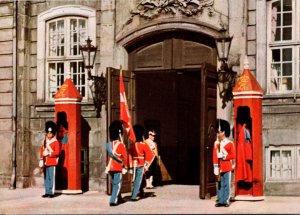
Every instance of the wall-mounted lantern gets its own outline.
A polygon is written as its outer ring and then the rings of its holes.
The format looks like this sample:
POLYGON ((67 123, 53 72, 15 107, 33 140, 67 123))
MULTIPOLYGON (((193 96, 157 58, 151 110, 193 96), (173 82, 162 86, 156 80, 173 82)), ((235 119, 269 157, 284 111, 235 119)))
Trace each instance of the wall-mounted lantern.
POLYGON ((235 84, 236 76, 237 73, 230 68, 228 66, 228 62, 227 64, 231 42, 233 38, 234 37, 229 37, 223 36, 225 37, 220 37, 215 39, 217 49, 218 59, 221 63, 220 69, 218 71, 218 80, 219 94, 222 99, 222 104, 223 102, 222 108, 225 108, 227 102, 232 100, 233 96, 232 94, 232 90, 235 84))
POLYGON ((80 45, 80 52, 81 50, 84 66, 84 68, 87 69, 88 80, 91 80, 90 84, 90 88, 92 93, 93 98, 95 107, 96 107, 97 117, 101 117, 100 112, 101 114, 101 109, 103 104, 106 104, 107 98, 107 82, 105 77, 104 77, 102 73, 101 76, 96 76, 91 74, 91 69, 93 69, 97 52, 97 45, 96 47, 91 44, 92 40, 91 41, 89 37, 88 38, 85 45, 80 45))

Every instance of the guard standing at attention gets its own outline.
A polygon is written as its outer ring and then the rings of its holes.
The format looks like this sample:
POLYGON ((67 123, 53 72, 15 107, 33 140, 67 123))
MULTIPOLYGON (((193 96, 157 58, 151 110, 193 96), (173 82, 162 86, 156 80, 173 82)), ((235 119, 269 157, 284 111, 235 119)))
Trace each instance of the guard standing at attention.
POLYGON ((45 194, 41 197, 45 198, 46 197, 52 198, 54 197, 55 187, 55 182, 56 166, 58 165, 58 161, 60 152, 60 144, 59 142, 56 138, 56 133, 57 129, 56 125, 57 124, 52 121, 47 121, 45 124, 45 129, 46 135, 43 143, 40 148, 40 161, 39 166, 44 169, 43 170, 44 172, 44 176, 45 194))
POLYGON ((217 122, 217 139, 214 144, 213 155, 214 174, 217 176, 217 202, 215 206, 218 207, 224 206, 229 208, 230 192, 230 187, 232 171, 234 168, 234 161, 236 156, 234 143, 227 138, 230 136, 230 127, 229 123, 225 120, 219 119, 217 122))
POLYGON ((153 179, 156 172, 159 167, 158 164, 159 157, 158 153, 158 149, 157 144, 155 141, 156 132, 154 130, 150 130, 149 132, 148 130, 148 137, 146 140, 146 142, 152 151, 155 156, 155 157, 152 163, 149 168, 149 169, 146 173, 146 188, 149 189, 153 188, 153 179))

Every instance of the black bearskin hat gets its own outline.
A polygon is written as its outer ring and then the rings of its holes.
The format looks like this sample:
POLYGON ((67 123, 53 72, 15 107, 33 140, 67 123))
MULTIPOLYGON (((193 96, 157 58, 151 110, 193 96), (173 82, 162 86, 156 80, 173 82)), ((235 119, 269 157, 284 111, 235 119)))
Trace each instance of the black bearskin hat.
POLYGON ((109 135, 111 140, 116 140, 119 138, 119 134, 120 132, 122 136, 123 133, 123 131, 122 122, 120 120, 116 120, 112 121, 109 127, 109 135))
POLYGON ((54 134, 55 135, 57 131, 57 126, 55 122, 51 121, 47 121, 45 124, 45 131, 46 133, 50 132, 54 134))
POLYGON ((230 123, 229 125, 228 121, 221 119, 217 119, 216 126, 216 132, 220 131, 225 132, 225 136, 228 137, 230 136, 230 123))
POLYGON ((143 141, 144 131, 145 133, 144 127, 141 125, 137 124, 133 126, 133 129, 136 137, 136 141, 143 141))

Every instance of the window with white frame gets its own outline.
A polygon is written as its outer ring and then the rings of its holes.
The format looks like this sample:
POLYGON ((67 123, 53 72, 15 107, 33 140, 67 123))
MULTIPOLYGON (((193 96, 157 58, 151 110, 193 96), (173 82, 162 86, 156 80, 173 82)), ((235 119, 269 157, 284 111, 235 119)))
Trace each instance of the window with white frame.
POLYGON ((86 77, 84 69, 83 64, 82 58, 79 50, 79 46, 84 43, 87 36, 87 22, 85 18, 79 17, 65 17, 52 20, 47 23, 47 36, 48 38, 46 46, 47 58, 47 70, 46 85, 47 95, 46 99, 51 100, 60 87, 64 82, 67 76, 69 76, 77 88, 80 93, 84 98, 87 93, 86 82, 86 77))
POLYGON ((300 34, 297 32, 300 28, 300 1, 296 0, 273 0, 269 2, 268 29, 268 42, 269 46, 268 53, 269 64, 268 71, 268 94, 278 94, 299 92, 300 90, 299 82, 300 74, 299 76, 300 66, 300 34))
POLYGON ((64 82, 67 77, 71 79, 83 97, 83 101, 86 101, 90 97, 89 92, 89 88, 81 54, 79 50, 79 46, 86 43, 87 38, 90 37, 94 42, 96 35, 96 13, 95 9, 83 6, 75 5, 67 5, 54 8, 44 12, 38 16, 37 43, 37 99, 42 102, 47 101, 45 102, 53 101, 53 97, 57 91, 64 82))
POLYGON ((300 147, 298 146, 271 146, 267 149, 266 164, 266 171, 267 181, 299 181, 300 179, 300 147))

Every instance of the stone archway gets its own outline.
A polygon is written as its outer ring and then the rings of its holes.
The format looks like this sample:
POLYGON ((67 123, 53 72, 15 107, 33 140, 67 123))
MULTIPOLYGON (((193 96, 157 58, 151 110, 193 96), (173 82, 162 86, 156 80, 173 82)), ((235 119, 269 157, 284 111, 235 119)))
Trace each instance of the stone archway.
POLYGON ((135 73, 135 97, 136 121, 148 127, 155 127, 159 132, 159 144, 164 170, 162 170, 163 180, 179 184, 199 184, 200 172, 200 142, 201 120, 201 105, 205 99, 201 97, 202 74, 203 70, 203 63, 209 63, 216 66, 217 55, 214 45, 214 39, 203 34, 184 30, 178 31, 169 30, 150 34, 131 42, 127 49, 129 53, 129 70, 135 73))

